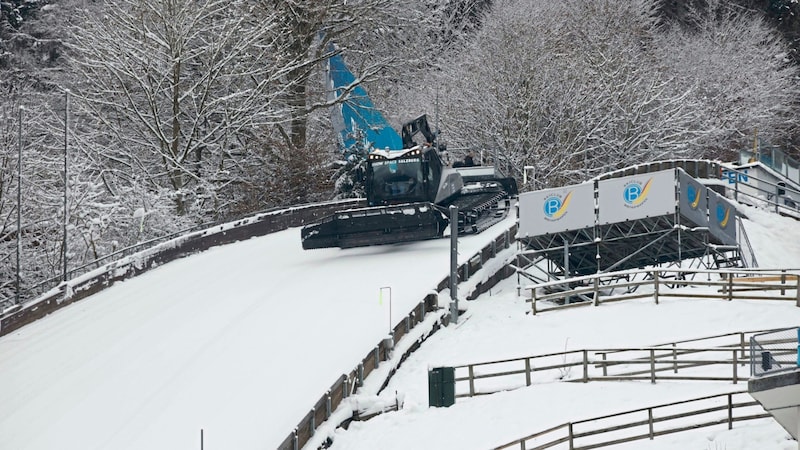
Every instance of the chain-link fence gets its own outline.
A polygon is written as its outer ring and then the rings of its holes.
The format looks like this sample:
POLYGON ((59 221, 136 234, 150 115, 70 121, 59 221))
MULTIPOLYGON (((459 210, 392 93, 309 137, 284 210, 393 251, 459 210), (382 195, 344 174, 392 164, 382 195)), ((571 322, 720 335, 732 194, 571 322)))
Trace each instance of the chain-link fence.
POLYGON ((750 339, 751 376, 755 377, 798 369, 799 358, 798 337, 800 333, 800 328, 787 328, 753 335, 750 339))

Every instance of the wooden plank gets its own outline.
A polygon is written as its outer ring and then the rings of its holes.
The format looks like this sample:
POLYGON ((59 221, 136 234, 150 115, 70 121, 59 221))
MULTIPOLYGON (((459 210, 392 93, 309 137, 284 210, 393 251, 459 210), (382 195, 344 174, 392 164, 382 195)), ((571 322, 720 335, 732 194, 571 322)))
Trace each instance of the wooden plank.
MULTIPOLYGON (((496 447, 495 450, 509 447, 518 445, 520 442, 529 440, 534 439, 566 427, 566 424, 560 424, 547 429, 525 437, 517 440, 512 443, 506 444, 501 447, 496 447)), ((563 440, 552 441, 545 445, 551 445, 564 442, 568 437, 560 438, 563 440)), ((546 447, 535 447, 538 448, 548 448, 546 447)))
POLYGON ((734 283, 740 282, 749 283, 771 282, 790 281, 790 280, 796 282, 799 276, 795 274, 788 274, 788 273, 784 275, 768 276, 744 277, 737 277, 733 278, 734 283))

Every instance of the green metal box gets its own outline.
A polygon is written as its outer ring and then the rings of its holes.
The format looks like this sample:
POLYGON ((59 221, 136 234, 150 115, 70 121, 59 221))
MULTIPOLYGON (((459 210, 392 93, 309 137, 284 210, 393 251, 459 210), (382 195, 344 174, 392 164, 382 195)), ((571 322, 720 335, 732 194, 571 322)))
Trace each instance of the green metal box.
POLYGON ((428 378, 429 384, 429 406, 436 407, 449 407, 455 403, 455 379, 454 374, 455 372, 453 367, 441 367, 429 370, 428 378))

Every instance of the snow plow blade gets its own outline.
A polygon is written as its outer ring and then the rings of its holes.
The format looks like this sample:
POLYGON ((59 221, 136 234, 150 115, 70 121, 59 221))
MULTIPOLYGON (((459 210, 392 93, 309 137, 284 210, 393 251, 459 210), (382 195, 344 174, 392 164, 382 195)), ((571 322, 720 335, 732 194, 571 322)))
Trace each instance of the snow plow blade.
POLYGON ((303 249, 311 249, 337 247, 346 248, 417 241, 441 237, 449 221, 432 203, 411 203, 398 205, 362 208, 340 211, 318 223, 303 227, 301 234, 303 249))

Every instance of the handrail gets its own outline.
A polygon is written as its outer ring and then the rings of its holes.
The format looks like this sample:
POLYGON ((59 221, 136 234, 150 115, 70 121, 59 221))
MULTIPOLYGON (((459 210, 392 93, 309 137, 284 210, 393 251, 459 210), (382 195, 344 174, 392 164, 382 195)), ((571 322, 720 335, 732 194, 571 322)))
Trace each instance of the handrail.
MULTIPOLYGON (((738 343, 731 345, 712 347, 647 347, 584 349, 501 360, 454 365, 456 399, 496 393, 554 381, 580 382, 584 383, 596 381, 629 381, 638 380, 649 381, 654 384, 661 380, 727 381, 735 384, 748 380, 750 371, 740 367, 751 365, 757 356, 738 343), (579 373, 573 374, 572 369, 580 369, 579 373)), ((781 352, 775 351, 773 357, 778 359, 782 356, 796 357, 796 350, 790 349, 781 352)), ((762 343, 773 347, 784 342, 778 339, 762 343)))
POLYGON ((758 268, 758 262, 753 248, 743 224, 741 217, 737 216, 736 218, 737 230, 737 237, 740 250, 740 254, 745 268, 758 268))
POLYGON ((653 297, 656 304, 664 297, 699 298, 765 300, 787 300, 795 302, 800 307, 800 269, 764 269, 760 268, 738 269, 694 269, 672 268, 647 268, 595 274, 537 284, 527 285, 521 288, 529 291, 533 314, 559 309, 591 305, 597 306, 603 303, 649 297, 653 297), (628 293, 620 295, 604 295, 609 282, 614 282, 614 288, 626 288, 626 292, 633 292, 644 285, 653 289, 645 293, 628 293), (718 287, 717 291, 687 291, 675 292, 671 287, 689 287, 718 287), (591 301, 570 302, 570 300, 582 296, 588 296, 591 301), (757 285, 745 278, 761 276, 757 285), (781 294, 757 295, 756 292, 779 292, 781 294), (707 275, 708 280, 697 280, 697 275, 707 275), (547 302, 546 307, 541 308, 542 302, 547 302), (712 280, 712 275, 718 278, 712 280))
POLYGON ((590 180, 597 181, 659 171, 668 169, 679 168, 683 169, 686 173, 695 178, 719 178, 722 168, 721 162, 714 160, 684 159, 679 159, 675 160, 666 160, 658 161, 626 167, 602 174, 590 180))
POLYGON ((790 186, 774 183, 745 172, 741 168, 725 167, 721 176, 721 180, 727 180, 729 184, 733 184, 733 188, 727 185, 724 186, 731 191, 734 199, 738 202, 743 201, 739 198, 743 196, 750 199, 754 199, 767 204, 774 208, 774 212, 780 213, 782 208, 796 213, 800 213, 800 207, 797 202, 790 197, 784 194, 779 194, 780 190, 792 192, 800 199, 800 192, 790 186), (740 188, 740 183, 752 179, 759 183, 746 183, 747 188, 756 191, 756 194, 751 194, 740 188), (773 189, 765 189, 757 185, 769 185, 773 189), (784 199, 783 205, 777 201, 780 197, 784 199), (763 193, 763 197, 758 195, 763 193), (787 199, 792 201, 787 203, 787 199))
POLYGON ((496 447, 495 450, 517 447, 521 449, 547 449, 568 441, 570 450, 584 450, 609 446, 644 439, 654 439, 655 437, 709 426, 726 425, 728 429, 732 429, 735 422, 752 420, 771 417, 749 395, 746 391, 736 391, 728 393, 719 394, 663 404, 570 422, 555 426, 496 447), (685 418, 696 416, 703 416, 699 420, 687 424, 685 418), (634 416, 621 423, 619 419, 625 416, 634 416), (660 427, 656 431, 656 423, 660 427), (687 405, 693 408, 688 410, 687 405))
MULTIPOLYGON (((780 149, 771 145, 765 147, 759 146, 756 152, 748 150, 740 150, 740 158, 739 163, 744 164, 752 162, 759 162, 773 170, 793 182, 800 184, 800 162, 789 156, 780 149), (794 178, 791 174, 789 168, 794 168, 794 178)), ((760 137, 757 143, 761 143, 760 137)))

